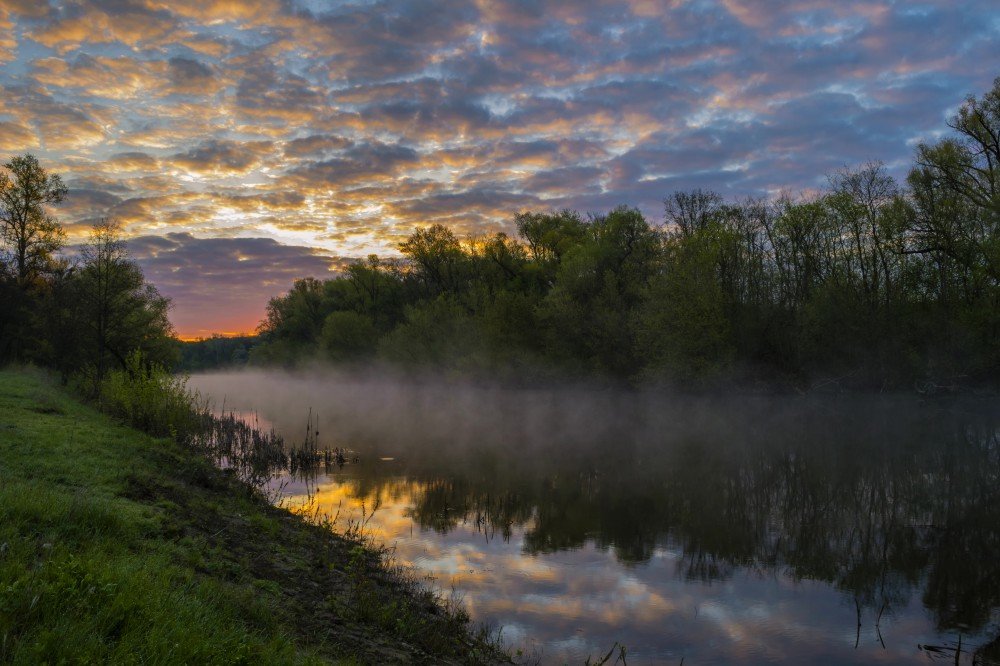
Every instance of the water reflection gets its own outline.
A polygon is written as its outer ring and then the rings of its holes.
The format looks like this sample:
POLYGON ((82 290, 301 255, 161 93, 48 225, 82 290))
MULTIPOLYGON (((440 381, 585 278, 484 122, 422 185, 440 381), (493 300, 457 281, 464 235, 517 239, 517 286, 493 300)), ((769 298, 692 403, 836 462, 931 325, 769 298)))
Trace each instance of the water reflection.
MULTIPOLYGON (((360 463, 290 484, 293 495, 318 485, 317 505, 350 514, 379 505, 369 527, 396 549, 399 559, 435 576, 442 588, 456 587, 475 618, 502 624, 510 641, 533 639, 544 660, 577 660, 620 641, 629 646, 630 663, 751 663, 762 660, 830 663, 911 662, 933 659, 986 664, 1000 661, 1000 416, 984 402, 941 404, 889 398, 682 400, 653 395, 463 389, 453 401, 454 387, 436 385, 368 391, 334 386, 319 394, 303 380, 287 380, 279 394, 302 392, 292 403, 327 411, 321 430, 360 453, 360 463), (382 394, 384 403, 350 396, 382 394)), ((298 428, 291 410, 260 394, 241 396, 225 377, 200 380, 214 394, 225 388, 228 401, 254 407, 279 428, 298 428)))

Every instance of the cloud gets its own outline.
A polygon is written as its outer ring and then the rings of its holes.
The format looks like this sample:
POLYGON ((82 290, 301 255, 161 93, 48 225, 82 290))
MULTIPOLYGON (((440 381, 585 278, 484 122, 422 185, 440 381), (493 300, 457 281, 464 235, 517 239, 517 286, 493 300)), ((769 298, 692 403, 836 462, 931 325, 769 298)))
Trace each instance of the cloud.
POLYGON ((0 144, 9 151, 16 152, 36 149, 40 146, 37 137, 30 127, 18 122, 8 121, 0 121, 0 144))
POLYGON ((129 239, 126 246, 142 268, 147 278, 156 285, 162 294, 173 299, 171 319, 179 334, 185 337, 207 336, 216 331, 235 333, 253 331, 262 317, 267 299, 286 291, 294 279, 307 276, 326 277, 332 268, 343 264, 343 259, 308 248, 281 244, 269 238, 198 238, 186 233, 168 233, 162 236, 142 236, 129 239))
POLYGON ((284 184, 288 187, 311 189, 326 187, 328 188, 350 186, 373 179, 380 179, 396 175, 405 167, 418 163, 419 155, 413 148, 398 144, 386 144, 379 141, 353 146, 337 157, 293 169, 284 179, 284 184))
POLYGON ((120 197, 104 189, 87 189, 76 187, 71 187, 59 209, 61 214, 68 214, 74 218, 89 221, 107 216, 107 212, 122 201, 120 197))
POLYGON ((214 92, 217 87, 217 83, 212 68, 198 60, 190 58, 175 56, 168 60, 169 75, 173 91, 181 93, 202 95, 214 92))
POLYGON ((352 145, 352 141, 344 137, 332 135, 317 134, 290 140, 284 146, 284 156, 292 158, 317 157, 348 148, 352 145))
POLYGON ((66 222, 87 222, 103 207, 136 234, 189 233, 197 237, 268 236, 335 255, 395 252, 396 241, 416 226, 440 221, 470 234, 510 227, 511 213, 529 207, 601 211, 625 202, 658 221, 664 197, 677 188, 707 187, 733 197, 816 188, 833 168, 878 158, 902 178, 916 141, 936 138, 965 96, 989 89, 996 74, 993 53, 1000 34, 995 9, 988 1, 895 3, 884 0, 705 0, 701 2, 630 0, 528 1, 443 0, 430 11, 418 0, 330 3, 307 0, 74 0, 70 2, 1 0, 0 10, 0 151, 37 151, 82 194, 61 210, 66 222))
POLYGON ((162 10, 152 10, 140 2, 129 0, 93 0, 89 2, 73 3, 47 13, 48 20, 30 33, 32 39, 63 54, 94 44, 108 44, 119 43, 134 49, 142 47, 168 43, 178 27, 169 13, 162 10))
POLYGON ((233 101, 234 110, 249 117, 261 120, 294 121, 307 122, 317 116, 321 116, 326 99, 324 92, 306 78, 292 71, 280 68, 262 52, 255 52, 249 56, 229 61, 236 66, 235 75, 238 80, 233 101))
POLYGON ((71 151, 99 144, 106 138, 105 122, 109 117, 106 107, 89 103, 66 103, 51 95, 41 88, 17 86, 5 87, 0 86, 9 106, 5 109, 15 115, 22 127, 28 124, 32 125, 41 145, 48 150, 62 150, 71 151))
POLYGON ((117 171, 137 171, 141 172, 150 171, 155 171, 159 168, 160 164, 159 160, 149 154, 142 152, 124 152, 113 155, 106 159, 105 163, 117 171))
POLYGON ((17 47, 17 42, 14 31, 15 26, 8 9, 0 7, 0 64, 14 60, 17 47))
POLYGON ((146 61, 130 58, 99 56, 95 57, 85 54, 79 54, 71 59, 54 57, 36 60, 33 64, 35 81, 49 88, 59 88, 76 91, 77 95, 100 98, 116 102, 154 94, 162 81, 164 73, 162 63, 155 61, 146 61))
POLYGON ((269 141, 241 142, 229 140, 209 140, 185 152, 170 157, 171 163, 192 172, 213 173, 246 173, 260 164, 263 158, 271 152, 273 146, 269 141))

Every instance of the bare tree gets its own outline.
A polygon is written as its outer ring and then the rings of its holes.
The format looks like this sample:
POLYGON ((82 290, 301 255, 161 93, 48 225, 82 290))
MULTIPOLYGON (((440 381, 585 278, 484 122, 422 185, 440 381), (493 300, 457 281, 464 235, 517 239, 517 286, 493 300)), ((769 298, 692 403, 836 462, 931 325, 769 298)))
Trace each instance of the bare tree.
POLYGON ((724 203, 721 196, 715 192, 703 190, 699 188, 689 192, 677 191, 664 200, 666 223, 685 236, 689 236, 699 230, 706 228, 715 217, 724 203))

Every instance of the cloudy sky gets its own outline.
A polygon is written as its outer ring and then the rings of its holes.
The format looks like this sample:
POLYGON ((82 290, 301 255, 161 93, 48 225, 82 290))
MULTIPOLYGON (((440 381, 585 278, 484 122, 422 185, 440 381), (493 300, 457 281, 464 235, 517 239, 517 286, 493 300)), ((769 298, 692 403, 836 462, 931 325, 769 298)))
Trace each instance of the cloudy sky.
POLYGON ((148 277, 175 302, 173 321, 183 337, 252 330, 268 298, 287 289, 295 276, 322 275, 351 257, 395 252, 395 244, 417 226, 441 221, 463 234, 507 229, 515 211, 571 208, 594 213, 623 203, 640 207, 653 222, 661 220, 662 199, 675 189, 712 188, 729 198, 810 191, 838 168, 877 158, 902 177, 917 142, 941 136, 947 119, 967 95, 983 93, 1000 73, 1000 9, 995 0, 573 0, 441 0, 437 1, 235 0, 0 0, 0 160, 28 150, 65 178, 72 191, 59 213, 74 240, 84 236, 88 222, 105 215, 120 220, 148 277))

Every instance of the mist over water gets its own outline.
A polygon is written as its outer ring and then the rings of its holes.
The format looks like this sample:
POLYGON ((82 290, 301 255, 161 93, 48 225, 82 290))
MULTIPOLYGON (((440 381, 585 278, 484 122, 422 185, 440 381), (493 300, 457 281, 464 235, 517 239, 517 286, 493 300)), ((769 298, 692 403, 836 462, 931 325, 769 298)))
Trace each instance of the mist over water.
POLYGON ((576 662, 608 650, 615 641, 628 645, 629 663, 799 663, 914 663, 937 657, 966 663, 998 663, 1000 652, 1000 410, 988 400, 920 401, 910 396, 683 397, 659 392, 629 392, 573 386, 542 389, 508 389, 454 381, 328 371, 311 375, 249 371, 195 375, 190 385, 229 409, 255 413, 292 443, 303 439, 310 411, 322 447, 348 447, 359 461, 305 478, 285 478, 290 503, 311 492, 319 508, 349 518, 377 507, 368 524, 377 537, 395 548, 397 558, 462 596, 473 619, 503 627, 506 640, 547 662, 576 662))

